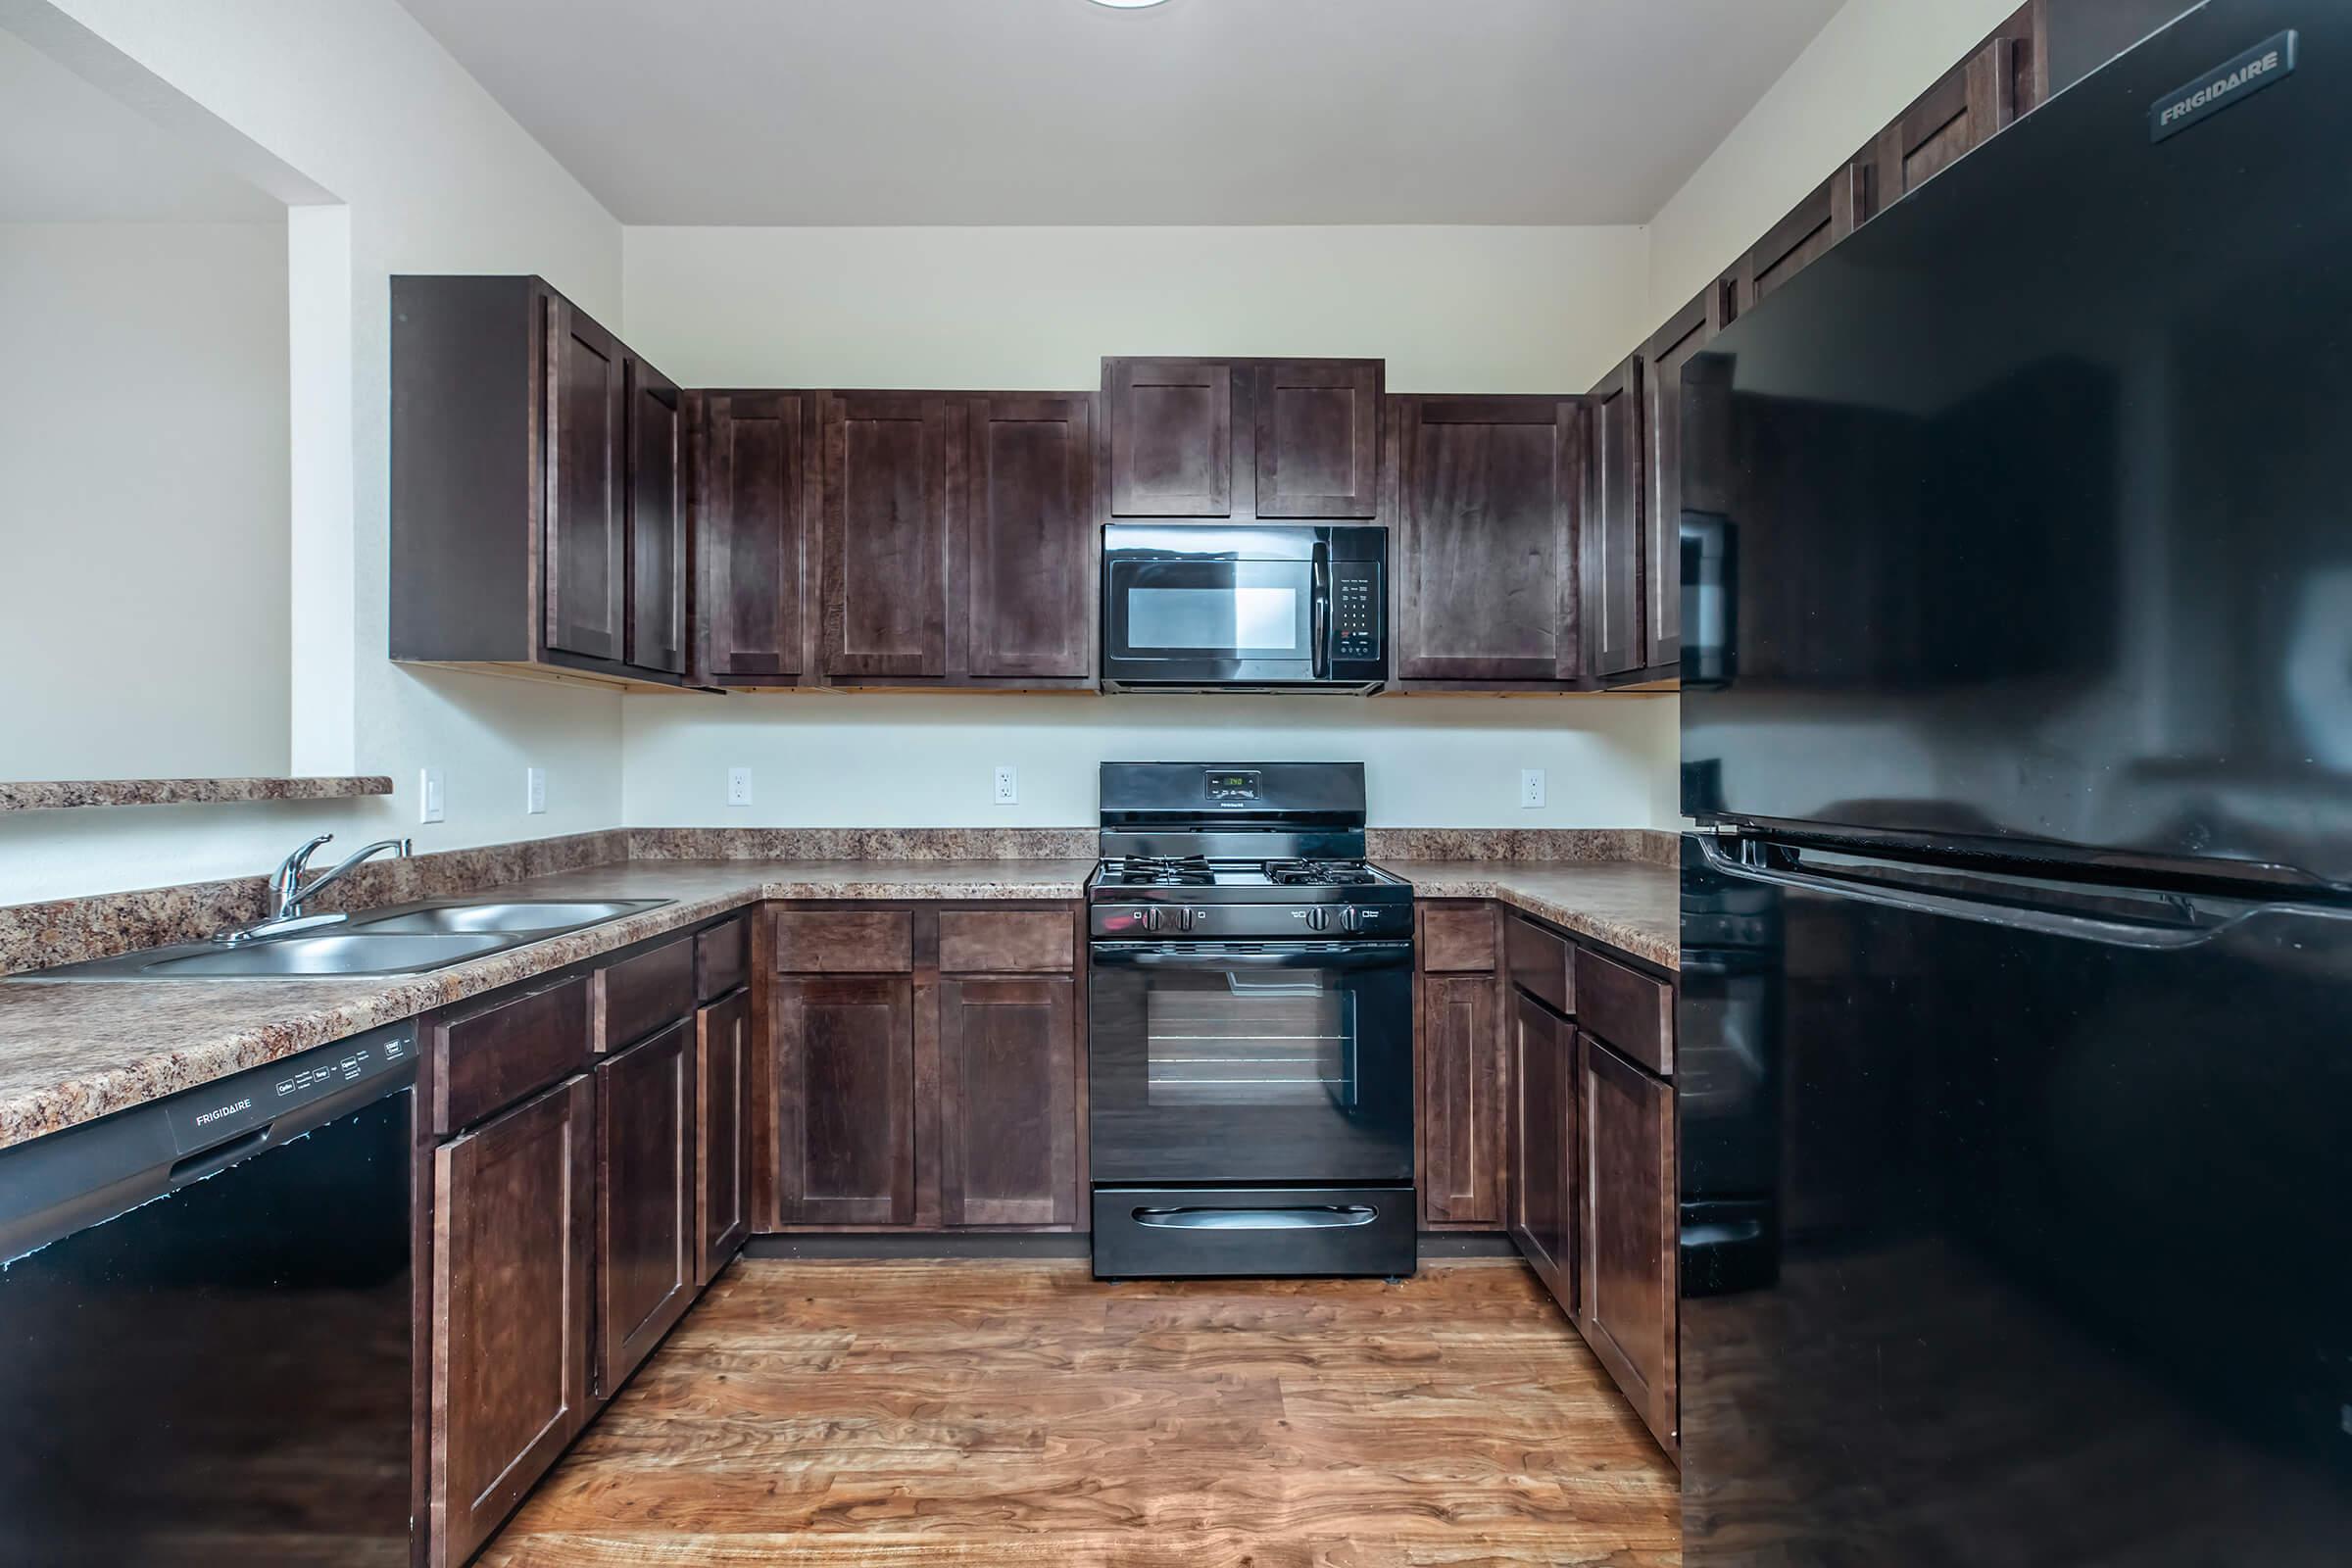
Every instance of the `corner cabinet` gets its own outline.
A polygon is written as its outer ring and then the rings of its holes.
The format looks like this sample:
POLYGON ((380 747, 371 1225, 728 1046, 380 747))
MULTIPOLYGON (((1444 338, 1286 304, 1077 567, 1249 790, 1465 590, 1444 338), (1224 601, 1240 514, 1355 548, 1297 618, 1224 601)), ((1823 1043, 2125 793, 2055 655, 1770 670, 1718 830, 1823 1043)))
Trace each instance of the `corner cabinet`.
POLYGON ((675 384, 539 277, 408 275, 392 278, 392 375, 390 656, 400 662, 449 664, 539 678, 655 689, 685 684, 691 605, 688 593, 686 404, 675 384))

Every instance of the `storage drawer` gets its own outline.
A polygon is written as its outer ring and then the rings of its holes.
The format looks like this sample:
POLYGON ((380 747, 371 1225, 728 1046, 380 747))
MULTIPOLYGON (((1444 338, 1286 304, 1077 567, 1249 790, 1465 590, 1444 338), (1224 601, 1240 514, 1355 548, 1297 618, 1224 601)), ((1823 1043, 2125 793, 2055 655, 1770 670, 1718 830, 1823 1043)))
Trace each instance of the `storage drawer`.
POLYGON ((1505 954, 1510 982, 1564 1015, 1574 1013, 1574 950, 1566 940, 1523 916, 1509 915, 1504 918, 1505 954))
POLYGON ((1634 1061, 1662 1076, 1671 1076, 1673 1069, 1674 1011, 1672 987, 1581 947, 1575 953, 1574 983, 1580 1026, 1634 1061))
POLYGON ((1495 968, 1494 920, 1491 903, 1479 902, 1422 904, 1419 944, 1421 968, 1428 972, 1486 972, 1495 968))
POLYGON ((777 971, 791 973, 884 973, 909 971, 912 967, 911 912, 905 910, 783 910, 775 915, 777 971))
POLYGON ((456 1012, 427 1027, 425 1045, 430 1072, 432 1132, 436 1138, 451 1135, 586 1066, 593 1054, 589 977, 574 977, 456 1012))
POLYGON ((710 1003, 745 984, 749 974, 750 918, 740 917, 703 931, 695 939, 696 999, 700 1003, 710 1003))
POLYGON ((939 916, 939 965, 942 971, 971 973, 1037 971, 1066 973, 1075 968, 1074 921, 1067 911, 942 911, 939 916))
POLYGON ((682 938, 619 960, 602 971, 603 1020, 598 1049, 615 1053, 693 1013, 695 1002, 695 941, 682 938))

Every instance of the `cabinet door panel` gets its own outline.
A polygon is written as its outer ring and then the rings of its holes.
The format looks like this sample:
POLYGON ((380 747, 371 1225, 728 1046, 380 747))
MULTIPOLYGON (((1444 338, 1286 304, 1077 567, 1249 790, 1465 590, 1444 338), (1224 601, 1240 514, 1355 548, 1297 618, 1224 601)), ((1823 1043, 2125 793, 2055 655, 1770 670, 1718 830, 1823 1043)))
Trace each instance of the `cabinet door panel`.
POLYGON ((751 993, 744 989, 702 1009, 698 1019, 696 1102, 698 1285, 707 1285, 725 1267, 750 1234, 750 1142, 751 993))
POLYGON ((1278 362, 1258 368, 1255 405, 1256 454, 1255 515, 1268 518, 1369 518, 1377 515, 1382 367, 1378 362, 1278 362))
POLYGON ((599 1324, 598 1390, 608 1399, 692 1303, 697 1272, 694 1145, 694 1041, 684 1021, 599 1065, 597 1071, 599 1145, 599 1242, 597 1265, 599 1324))
POLYGON ((1677 1421, 1676 1273, 1677 1221, 1673 1087, 1645 1073, 1591 1037, 1580 1037, 1583 1162, 1582 1326, 1587 1340, 1663 1446, 1674 1447, 1677 1421))
POLYGON ((545 642, 551 650, 616 662, 623 656, 624 544, 623 495, 625 398, 624 352, 617 340, 564 300, 550 300, 544 607, 545 642))
POLYGON ((584 1425, 590 1414, 592 1360, 590 1310, 595 1206, 595 1091, 584 1073, 435 1151, 428 1484, 430 1560, 437 1568, 464 1562, 483 1543, 584 1425))
POLYGON ((1431 975, 1422 977, 1422 1080, 1419 1112, 1423 1152, 1422 1194, 1425 1223, 1434 1226, 1499 1229, 1506 1223, 1503 1201, 1507 1119, 1501 1098, 1504 1077, 1501 1037, 1496 1024, 1497 984, 1492 976, 1431 975))
POLYGON ((947 541, 951 534, 951 494, 965 458, 954 436, 962 412, 944 398, 855 394, 827 397, 824 408, 823 671, 830 676, 934 678, 946 675, 947 541))
POLYGON ((686 670, 685 432, 681 394, 676 385, 641 360, 628 361, 628 416, 629 474, 627 519, 628 556, 626 662, 640 668, 678 675, 686 670))
POLYGON ((2015 39, 1998 32, 1966 61, 1931 87, 1883 132, 1878 143, 1877 187, 1882 203, 1891 204, 2007 125, 2019 112, 2015 39))
POLYGON ((1118 516, 1230 517, 1237 514, 1234 479, 1234 374, 1229 363, 1190 360, 1111 360, 1106 365, 1110 400, 1111 512, 1118 516))
POLYGON ((711 395, 705 404, 698 569, 701 578, 697 619, 704 642, 703 672, 715 680, 754 681, 763 677, 793 678, 803 671, 803 594, 809 538, 806 452, 811 429, 812 402, 803 395, 727 393, 711 395))
POLYGON ((1070 1227, 1078 1216, 1074 981, 1066 977, 992 978, 944 978, 939 987, 941 1218, 949 1227, 990 1225, 1070 1227))
POLYGON ((1590 396, 1591 428, 1583 546, 1579 562, 1590 673, 1604 678, 1641 668, 1644 647, 1642 617, 1643 599, 1642 439, 1642 362, 1638 354, 1622 363, 1590 396))
POLYGON ((1735 305, 1739 311, 1749 310, 1843 240, 1865 214, 1857 211, 1860 194, 1866 188, 1859 171, 1849 164, 1812 191, 1744 255, 1734 270, 1735 305))
POLYGON ((780 1217, 787 1223, 906 1226, 914 1220, 913 1053, 913 982, 906 976, 777 980, 770 991, 780 1217))
POLYGON ((1677 664, 1680 657, 1681 595, 1680 523, 1684 506, 1682 479, 1685 420, 1683 368, 1708 345, 1724 323, 1724 286, 1718 282, 1685 307, 1647 344, 1643 429, 1646 451, 1647 503, 1643 519, 1643 665, 1653 668, 1677 664))
POLYGON ((1576 528, 1582 484, 1584 421, 1579 400, 1564 398, 1407 399, 1392 399, 1398 456, 1399 504, 1393 572, 1398 583, 1396 673, 1400 679, 1561 683, 1581 676, 1576 528))
POLYGON ((965 551, 969 673, 976 677, 1089 678, 1093 673, 1093 638, 1097 593, 1092 504, 1092 398, 1081 396, 976 399, 971 407, 965 551))
POLYGON ((1577 1069, 1572 1027, 1532 997, 1512 994, 1512 1113, 1510 1129, 1510 1232, 1520 1250, 1565 1312, 1574 1318, 1578 1310, 1575 1177, 1578 1166, 1574 1098, 1577 1069))

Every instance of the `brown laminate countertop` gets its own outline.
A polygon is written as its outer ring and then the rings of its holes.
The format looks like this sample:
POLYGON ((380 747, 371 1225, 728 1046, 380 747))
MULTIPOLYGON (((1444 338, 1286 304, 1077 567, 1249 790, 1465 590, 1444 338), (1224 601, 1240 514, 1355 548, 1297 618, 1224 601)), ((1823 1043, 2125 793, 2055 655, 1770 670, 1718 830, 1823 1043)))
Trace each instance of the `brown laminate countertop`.
POLYGON ((35 973, 0 982, 0 1149, 70 1127, 386 1023, 392 1023, 766 900, 1070 900, 1080 897, 1092 860, 834 860, 627 861, 563 872, 483 890, 466 898, 659 898, 676 901, 652 910, 420 975, 320 980, 144 980, 99 983, 42 982, 35 973))
POLYGON ((1644 862, 1601 862, 1551 860, 1417 860, 1390 858, 1378 863, 1412 883, 1419 898, 1493 899, 1577 934, 1587 936, 1666 969, 1679 970, 1680 929, 1680 876, 1676 867, 1644 862))

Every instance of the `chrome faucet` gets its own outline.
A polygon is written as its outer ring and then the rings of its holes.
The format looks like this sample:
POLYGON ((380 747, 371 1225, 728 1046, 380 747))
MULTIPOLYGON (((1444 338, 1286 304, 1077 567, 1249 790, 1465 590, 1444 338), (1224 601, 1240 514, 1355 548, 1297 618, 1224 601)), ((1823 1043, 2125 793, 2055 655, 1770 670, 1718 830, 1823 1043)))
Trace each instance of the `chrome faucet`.
POLYGON ((334 838, 331 833, 316 836, 290 853, 270 876, 270 915, 256 925, 220 934, 215 941, 236 943, 340 922, 346 917, 340 913, 310 915, 303 911, 308 901, 371 858, 388 851, 399 858, 411 858, 414 843, 408 839, 388 839, 365 846, 305 885, 302 880, 312 855, 334 838))

